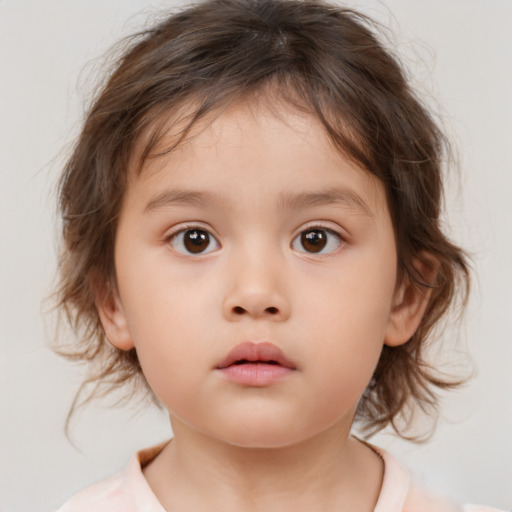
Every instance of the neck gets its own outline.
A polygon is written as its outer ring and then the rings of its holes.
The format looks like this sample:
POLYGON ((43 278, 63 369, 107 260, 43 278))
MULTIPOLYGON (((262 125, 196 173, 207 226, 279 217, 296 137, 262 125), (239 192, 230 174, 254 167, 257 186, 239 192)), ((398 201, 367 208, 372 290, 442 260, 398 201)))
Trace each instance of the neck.
POLYGON ((334 427, 314 437, 292 445, 278 448, 248 448, 236 446, 205 435, 174 419, 172 423, 174 439, 144 471, 145 476, 156 495, 166 510, 218 510, 243 512, 305 510, 372 511, 377 500, 383 478, 383 464, 379 456, 365 445, 349 436, 349 432, 339 427, 334 427))

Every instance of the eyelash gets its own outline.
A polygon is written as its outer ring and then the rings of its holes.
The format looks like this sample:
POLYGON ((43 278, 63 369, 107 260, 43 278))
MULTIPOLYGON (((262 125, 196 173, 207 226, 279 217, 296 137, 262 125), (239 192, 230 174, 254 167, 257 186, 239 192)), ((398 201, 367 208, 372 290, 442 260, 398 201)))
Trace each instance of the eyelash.
MULTIPOLYGON (((311 225, 304 228, 292 239, 291 246, 296 251, 311 255, 330 254, 336 251, 344 242, 344 238, 338 233, 331 229, 321 225, 311 225), (315 250, 304 250, 304 243, 310 243, 315 250), (322 233, 320 237, 312 235, 322 233)), ((215 236, 213 236, 209 230, 201 226, 190 224, 171 234, 166 239, 177 252, 186 255, 204 255, 214 251, 220 248, 220 244, 215 236), (196 232, 196 240, 199 242, 194 249, 193 245, 187 248, 182 236, 190 232, 196 232), (201 249, 200 245, 201 241, 205 241, 208 245, 205 250, 194 251, 195 248, 201 249), (213 242, 214 247, 210 248, 211 242, 213 242)))
POLYGON ((201 226, 190 224, 192 225, 187 225, 175 232, 170 234, 167 238, 167 240, 173 247, 176 250, 182 254, 187 255, 202 255, 207 254, 219 248, 220 245, 215 236, 213 236, 209 230, 201 226), (196 252, 187 250, 184 245, 185 243, 180 236, 184 235, 189 232, 195 232, 202 233, 206 234, 208 242, 213 241, 217 245, 212 249, 204 251, 198 251, 196 252), (177 244, 183 245, 183 248, 177 248, 177 244))
MULTIPOLYGON (((292 241, 291 245, 293 249, 306 254, 315 255, 319 255, 332 254, 342 245, 345 240, 339 233, 331 229, 321 225, 311 225, 301 229, 301 230, 292 241), (304 247, 305 240, 308 233, 316 233, 314 232, 328 234, 324 239, 325 245, 321 246, 318 251, 309 251, 298 248, 296 242, 300 243, 304 247), (328 250, 324 250, 327 246, 328 250), (335 247, 332 247, 334 242, 335 247)), ((310 240, 314 245, 323 240, 318 240, 314 243, 312 236, 310 240)))

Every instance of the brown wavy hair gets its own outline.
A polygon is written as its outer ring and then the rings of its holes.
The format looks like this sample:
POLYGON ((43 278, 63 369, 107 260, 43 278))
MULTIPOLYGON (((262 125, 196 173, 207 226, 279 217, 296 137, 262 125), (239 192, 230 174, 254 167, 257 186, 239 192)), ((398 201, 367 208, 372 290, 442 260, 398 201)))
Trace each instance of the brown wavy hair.
POLYGON ((419 329, 405 345, 384 348, 373 377, 358 406, 356 418, 368 432, 375 432, 390 424, 399 435, 406 436, 399 420, 407 420, 418 407, 431 414, 436 413, 438 391, 461 383, 440 374, 427 360, 424 350, 433 338, 432 331, 459 295, 465 303, 470 279, 466 255, 441 232, 442 169, 450 148, 442 131, 411 89, 401 65, 380 40, 373 22, 358 12, 317 0, 208 0, 166 17, 154 26, 124 41, 126 49, 90 107, 81 133, 61 177, 59 203, 63 224, 63 248, 59 260, 60 282, 57 301, 79 339, 66 347, 61 345, 56 350, 72 359, 88 363, 90 373, 74 401, 71 412, 80 404, 130 383, 158 403, 144 378, 135 349, 121 352, 106 340, 94 302, 93 282, 115 283, 114 246, 117 222, 127 182, 127 170, 138 157, 140 168, 179 114, 188 106, 180 141, 198 121, 217 114, 236 101, 257 96, 288 104, 317 118, 336 147, 359 165, 376 175, 385 185, 397 243, 399 279, 407 279, 420 288, 431 288, 431 299, 419 329), (439 263, 435 281, 429 283, 416 269, 412 262, 418 258, 428 264, 433 259, 439 263))

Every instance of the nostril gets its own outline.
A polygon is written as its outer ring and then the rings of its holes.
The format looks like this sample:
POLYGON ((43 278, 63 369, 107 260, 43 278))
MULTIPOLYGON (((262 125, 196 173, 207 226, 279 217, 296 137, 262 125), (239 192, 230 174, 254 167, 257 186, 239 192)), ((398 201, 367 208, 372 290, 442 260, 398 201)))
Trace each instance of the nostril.
MULTIPOLYGON (((234 314, 238 315, 242 315, 246 313, 248 311, 247 310, 240 306, 234 306, 232 310, 234 314)), ((265 309, 265 312, 271 315, 275 315, 279 312, 278 308, 274 307, 269 307, 265 309)))

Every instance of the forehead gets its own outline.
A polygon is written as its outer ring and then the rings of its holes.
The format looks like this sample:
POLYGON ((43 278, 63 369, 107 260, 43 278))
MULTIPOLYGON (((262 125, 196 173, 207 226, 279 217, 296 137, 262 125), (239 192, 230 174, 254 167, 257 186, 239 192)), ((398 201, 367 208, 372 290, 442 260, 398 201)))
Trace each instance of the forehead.
MULTIPOLYGON (((158 129, 163 133, 137 172, 132 169, 129 188, 151 188, 154 195, 160 188, 190 189, 193 185, 202 189, 210 188, 220 197, 237 183, 279 193, 282 201, 287 191, 320 192, 333 187, 343 191, 346 200, 356 206, 360 197, 363 208, 367 205, 369 211, 379 213, 383 206, 384 186, 376 177, 343 154, 331 141, 322 125, 313 115, 289 106, 283 102, 271 106, 265 101, 241 101, 223 110, 219 110, 192 124, 188 121, 194 113, 193 107, 182 109, 179 113, 162 115, 158 129)), ((139 148, 148 145, 148 140, 156 135, 148 131, 139 148)))

